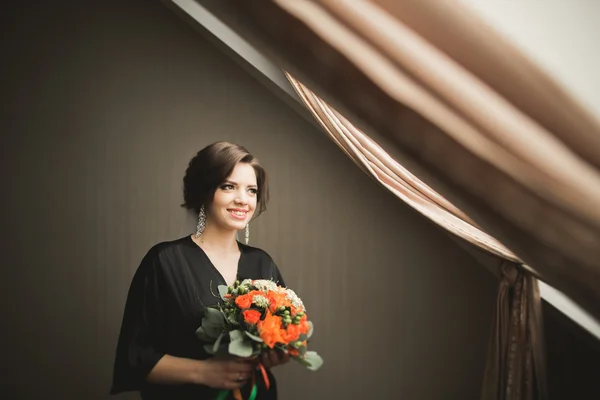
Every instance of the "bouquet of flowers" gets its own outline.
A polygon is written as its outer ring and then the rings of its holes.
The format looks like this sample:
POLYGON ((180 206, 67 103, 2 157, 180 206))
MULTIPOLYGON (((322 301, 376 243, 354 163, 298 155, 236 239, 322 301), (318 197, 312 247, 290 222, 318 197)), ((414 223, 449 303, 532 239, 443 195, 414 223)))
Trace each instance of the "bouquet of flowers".
MULTIPOLYGON (((291 358, 313 371, 319 369, 324 362, 316 352, 307 350, 307 343, 313 331, 313 325, 308 319, 303 303, 293 290, 279 286, 271 280, 256 280, 246 279, 241 282, 237 281, 232 286, 218 285, 219 294, 223 302, 213 307, 207 308, 201 325, 196 332, 197 337, 205 342, 205 350, 210 354, 218 355, 222 354, 243 357, 253 357, 268 349, 279 349, 289 354, 291 358)), ((259 364, 268 388, 268 379, 263 366, 259 364)))

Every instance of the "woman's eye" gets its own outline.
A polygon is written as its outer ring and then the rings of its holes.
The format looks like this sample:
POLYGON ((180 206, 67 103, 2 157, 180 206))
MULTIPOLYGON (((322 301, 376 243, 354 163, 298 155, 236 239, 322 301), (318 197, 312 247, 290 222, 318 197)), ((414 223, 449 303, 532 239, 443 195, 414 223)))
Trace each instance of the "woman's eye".
POLYGON ((249 190, 251 192, 249 193, 256 194, 258 193, 258 190, 254 188, 249 190))
POLYGON ((233 188, 233 186, 228 184, 224 185, 222 185, 221 188, 223 190, 232 190, 233 188))

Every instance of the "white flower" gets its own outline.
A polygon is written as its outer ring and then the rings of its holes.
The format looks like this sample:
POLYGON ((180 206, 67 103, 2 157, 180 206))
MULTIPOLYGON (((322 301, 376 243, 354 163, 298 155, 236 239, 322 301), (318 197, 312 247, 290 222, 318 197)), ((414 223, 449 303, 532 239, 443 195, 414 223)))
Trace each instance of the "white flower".
POLYGON ((253 284, 257 289, 258 290, 267 293, 271 291, 277 292, 278 288, 276 284, 272 281, 268 280, 255 280, 254 279, 253 284))
POLYGON ((252 303, 258 306, 259 307, 264 308, 268 307, 269 303, 269 300, 265 297, 261 295, 254 295, 253 298, 252 303))
POLYGON ((250 279, 245 279, 239 284, 246 287, 247 287, 251 285, 252 285, 252 280, 250 279))
POLYGON ((304 306, 302 301, 293 290, 288 288, 289 289, 285 289, 286 293, 286 297, 292 304, 295 307, 299 310, 303 310, 304 306))

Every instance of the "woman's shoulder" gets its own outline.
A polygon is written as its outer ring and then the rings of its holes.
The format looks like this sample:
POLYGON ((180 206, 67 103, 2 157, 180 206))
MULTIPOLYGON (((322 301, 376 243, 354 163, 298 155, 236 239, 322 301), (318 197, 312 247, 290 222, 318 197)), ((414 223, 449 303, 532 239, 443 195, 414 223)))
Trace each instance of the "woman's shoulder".
POLYGON ((193 242, 189 236, 180 238, 158 242, 150 246, 142 258, 139 269, 147 271, 150 270, 162 269, 165 264, 171 264, 172 259, 178 259, 181 255, 185 253, 185 248, 191 248, 193 242))
POLYGON ((273 258, 271 256, 268 252, 261 248, 252 246, 239 242, 239 246, 245 257, 250 257, 262 261, 273 262, 273 258))
POLYGON ((240 243, 240 247, 243 253, 244 260, 244 267, 249 268, 244 271, 249 275, 244 278, 261 279, 271 279, 284 285, 284 283, 281 272, 278 267, 273 258, 268 252, 261 248, 255 247, 240 243))
POLYGON ((189 247, 193 242, 189 236, 185 236, 183 237, 165 241, 158 242, 148 248, 145 257, 155 258, 159 258, 164 255, 176 251, 178 251, 185 247, 189 247))

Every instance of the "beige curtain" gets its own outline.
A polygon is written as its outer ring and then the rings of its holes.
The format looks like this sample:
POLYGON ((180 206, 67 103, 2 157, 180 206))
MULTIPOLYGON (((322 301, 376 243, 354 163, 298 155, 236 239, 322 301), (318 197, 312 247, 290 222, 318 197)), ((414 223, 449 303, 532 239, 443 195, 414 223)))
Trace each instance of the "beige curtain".
POLYGON ((529 274, 525 274, 518 258, 495 239, 478 229, 467 216, 395 161, 373 140, 358 129, 292 76, 286 72, 288 78, 302 100, 333 141, 364 171, 397 196, 433 221, 460 237, 506 260, 501 269, 501 279, 491 335, 481 399, 547 399, 545 351, 541 313, 541 302, 537 280, 529 274))
POLYGON ((285 74, 302 100, 333 141, 364 171, 401 199, 430 219, 460 237, 506 260, 501 269, 501 278, 491 334, 481 399, 547 399, 545 350, 541 312, 541 301, 537 280, 529 274, 525 274, 517 257, 496 240, 482 231, 463 213, 399 164, 373 140, 358 129, 291 75, 285 74))
POLYGON ((295 78, 286 72, 286 76, 304 103, 331 138, 361 169, 405 202, 434 222, 460 237, 500 257, 513 261, 520 261, 513 253, 495 239, 481 230, 470 218, 406 169, 394 159, 378 144, 367 135, 357 128, 295 78))
POLYGON ((506 262, 502 267, 502 275, 498 295, 497 305, 490 340, 482 390, 481 399, 501 399, 506 400, 529 399, 548 399, 547 393, 545 347, 542 325, 541 302, 536 279, 520 270, 514 263, 506 262))
MULTIPOLYGON (((461 3, 431 0, 377 1, 353 0, 317 0, 275 1, 257 0, 252 2, 231 2, 245 17, 245 25, 253 31, 249 40, 364 132, 373 131, 390 140, 402 156, 398 160, 403 166, 410 162, 412 172, 421 177, 442 196, 461 210, 475 223, 471 225, 496 239, 486 240, 501 249, 499 242, 540 273, 546 282, 569 296, 594 316, 600 318, 600 207, 600 124, 572 99, 568 94, 514 47, 482 22, 461 3)), ((446 212, 458 217, 458 210, 447 207, 446 212)))
POLYGON ((600 318, 600 160, 600 124, 526 56, 477 18, 461 3, 449 0, 274 0, 256 0, 252 2, 231 2, 244 16, 249 40, 284 69, 299 95, 332 139, 368 174, 427 217, 462 238, 505 259, 481 399, 547 399, 541 310, 537 280, 523 270, 521 262, 531 266, 547 283, 571 297, 595 317, 600 318), (367 134, 376 133, 395 148, 394 159, 367 134), (401 166, 410 165, 411 173, 401 166))

